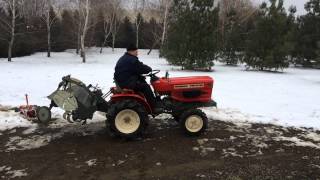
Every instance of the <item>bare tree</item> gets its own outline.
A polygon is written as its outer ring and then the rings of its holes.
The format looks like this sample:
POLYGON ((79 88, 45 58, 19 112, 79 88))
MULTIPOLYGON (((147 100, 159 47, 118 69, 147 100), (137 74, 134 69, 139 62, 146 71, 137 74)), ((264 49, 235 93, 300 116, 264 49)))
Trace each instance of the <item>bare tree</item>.
POLYGON ((104 15, 103 24, 104 39, 103 42, 101 46, 100 53, 102 53, 103 49, 103 48, 106 44, 108 39, 110 36, 112 31, 112 27, 113 23, 112 24, 114 17, 114 13, 111 13, 111 16, 110 14, 106 15, 104 15))
POLYGON ((51 11, 54 11, 53 7, 52 0, 45 0, 44 3, 45 10, 43 14, 42 18, 41 18, 46 25, 47 35, 47 57, 51 57, 51 32, 53 24, 55 23, 58 18, 57 14, 52 14, 51 11), (52 16, 53 15, 55 16, 52 16))
POLYGON ((140 46, 139 45, 139 29, 141 24, 142 19, 138 17, 139 14, 143 15, 143 13, 145 9, 146 4, 146 0, 134 0, 133 3, 133 7, 135 19, 134 25, 135 23, 136 37, 136 47, 140 46))
POLYGON ((9 19, 5 17, 0 17, 0 25, 4 27, 3 28, 10 37, 10 38, 7 39, 6 37, 0 39, 7 41, 8 43, 8 61, 11 62, 12 60, 12 52, 15 38, 16 34, 16 20, 18 17, 17 9, 19 1, 17 0, 3 0, 2 2, 4 6, 8 10, 7 15, 9 18, 9 19))
POLYGON ((241 23, 240 24, 245 22, 255 13, 257 9, 253 7, 252 2, 249 0, 232 0, 234 1, 226 0, 221 0, 219 1, 220 7, 219 17, 220 21, 220 28, 223 34, 224 30, 224 27, 229 23, 228 14, 231 11, 235 11, 237 19, 236 18, 237 23, 241 23))
MULTIPOLYGON (((77 4, 78 22, 78 47, 76 48, 80 49, 80 55, 82 58, 82 62, 85 63, 86 61, 85 42, 87 33, 89 28, 90 28, 89 25, 90 8, 90 1, 88 0, 77 0, 77 4)), ((78 50, 77 51, 78 53, 78 50)))
POLYGON ((87 62, 86 61, 85 44, 85 40, 88 29, 89 29, 88 24, 89 22, 90 8, 89 0, 86 0, 86 2, 84 6, 83 11, 81 11, 82 13, 83 18, 84 16, 84 22, 81 36, 80 40, 81 38, 81 56, 83 60, 83 63, 87 62))
POLYGON ((115 42, 117 33, 119 28, 119 24, 121 19, 122 14, 121 7, 121 0, 107 0, 109 1, 104 0, 103 2, 105 2, 103 7, 104 9, 103 20, 104 36, 104 40, 100 50, 100 53, 102 53, 103 48, 106 44, 109 37, 112 36, 112 50, 114 51, 115 42))
POLYGON ((113 0, 112 10, 114 13, 113 18, 111 31, 112 35, 112 51, 114 51, 116 38, 119 28, 123 13, 120 12, 124 12, 121 9, 121 0, 113 0))
POLYGON ((163 17, 162 22, 163 23, 162 28, 161 45, 162 46, 164 44, 167 32, 168 26, 168 24, 169 10, 171 6, 173 1, 171 0, 160 0, 161 8, 160 7, 161 11, 161 16, 159 17, 163 17))
POLYGON ((158 45, 163 46, 165 42, 169 24, 168 18, 169 19, 169 11, 173 3, 173 0, 156 0, 158 1, 153 1, 149 3, 149 8, 152 9, 153 13, 154 11, 156 15, 155 19, 156 19, 159 21, 158 26, 160 26, 155 29, 153 29, 152 36, 154 40, 154 42, 150 48, 150 49, 148 53, 149 55, 156 45, 158 45), (160 33, 159 31, 160 29, 160 33))

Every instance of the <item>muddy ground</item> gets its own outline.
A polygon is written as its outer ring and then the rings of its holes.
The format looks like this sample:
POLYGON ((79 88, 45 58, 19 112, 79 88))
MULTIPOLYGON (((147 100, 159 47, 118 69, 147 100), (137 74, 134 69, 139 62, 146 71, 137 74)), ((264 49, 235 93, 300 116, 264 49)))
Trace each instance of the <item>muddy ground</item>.
POLYGON ((172 120, 159 120, 155 119, 151 123, 145 136, 141 139, 128 141, 110 136, 104 128, 104 122, 97 122, 86 125, 68 125, 64 127, 54 126, 42 126, 34 130, 27 130, 22 128, 0 132, 0 179, 28 179, 33 180, 86 179, 90 180, 101 179, 107 180, 116 179, 223 179, 237 180, 246 179, 320 179, 320 142, 315 138, 311 138, 310 134, 319 138, 320 132, 309 129, 284 128, 272 125, 252 124, 235 124, 218 121, 210 121, 208 131, 202 136, 195 138, 187 137, 181 133, 177 124, 172 120))

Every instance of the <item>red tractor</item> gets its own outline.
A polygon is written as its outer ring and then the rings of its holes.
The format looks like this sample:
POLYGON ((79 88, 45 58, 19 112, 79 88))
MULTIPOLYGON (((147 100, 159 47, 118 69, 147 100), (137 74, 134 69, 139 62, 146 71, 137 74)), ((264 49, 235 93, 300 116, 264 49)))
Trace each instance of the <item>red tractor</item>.
MULTIPOLYGON (((199 109, 199 107, 207 107, 216 106, 216 102, 211 99, 213 84, 213 78, 206 76, 185 77, 169 78, 167 72, 165 77, 160 78, 155 75, 161 71, 155 70, 150 73, 151 74, 145 75, 150 77, 151 84, 157 98, 162 104, 165 113, 171 114, 180 125, 184 132, 189 135, 200 135, 207 127, 208 122, 206 114, 199 109)), ((107 125, 114 134, 124 137, 135 137, 140 135, 146 129, 148 122, 148 115, 156 115, 142 94, 126 89, 122 89, 118 87, 114 87, 111 91, 112 95, 109 102, 109 107, 107 113, 107 125)))
MULTIPOLYGON (((81 81, 69 76, 62 77, 62 81, 59 85, 57 90, 47 97, 51 100, 50 107, 39 107, 37 110, 37 117, 42 122, 48 122, 51 118, 51 108, 57 106, 65 110, 63 117, 70 122, 79 121, 86 122, 86 119, 91 119, 95 111, 101 111, 106 113, 107 118, 106 123, 111 132, 117 136, 128 138, 132 138, 140 136, 145 130, 148 124, 149 115, 155 116, 159 114, 154 113, 143 94, 129 89, 122 89, 119 87, 112 87, 110 91, 105 94, 98 88, 91 85, 87 86, 81 81), (104 100, 111 96, 109 101, 104 100)), ((211 99, 212 90, 214 81, 211 77, 206 76, 184 77, 169 78, 168 72, 165 77, 160 78, 155 75, 161 71, 155 70, 145 76, 149 76, 153 88, 157 99, 162 105, 163 109, 163 113, 171 114, 175 120, 179 123, 183 131, 189 135, 199 135, 206 130, 208 122, 206 114, 198 108, 201 107, 216 107, 216 102, 211 99)))

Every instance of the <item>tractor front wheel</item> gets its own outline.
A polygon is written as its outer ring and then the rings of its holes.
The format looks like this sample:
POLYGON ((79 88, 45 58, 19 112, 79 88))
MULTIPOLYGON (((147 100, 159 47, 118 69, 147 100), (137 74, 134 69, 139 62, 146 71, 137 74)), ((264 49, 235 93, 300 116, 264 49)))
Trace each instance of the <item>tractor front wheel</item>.
POLYGON ((199 109, 190 109, 181 114, 180 118, 179 123, 183 131, 188 135, 193 136, 197 136, 203 133, 206 129, 208 125, 208 119, 205 113, 199 109))
POLYGON ((130 100, 124 100, 117 102, 116 102, 110 106, 108 111, 107 114, 107 125, 109 126, 110 130, 114 135, 119 136, 125 138, 135 138, 141 136, 144 131, 145 131, 148 121, 148 114, 144 106, 136 101, 132 100, 128 99, 130 100))

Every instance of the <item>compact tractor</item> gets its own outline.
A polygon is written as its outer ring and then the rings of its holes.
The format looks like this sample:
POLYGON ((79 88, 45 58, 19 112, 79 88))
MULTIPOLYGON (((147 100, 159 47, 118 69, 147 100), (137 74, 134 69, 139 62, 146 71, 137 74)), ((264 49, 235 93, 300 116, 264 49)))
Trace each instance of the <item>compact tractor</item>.
MULTIPOLYGON (((118 86, 111 88, 109 92, 105 94, 97 87, 90 85, 86 86, 83 82, 69 76, 62 77, 62 82, 59 84, 58 89, 48 96, 51 101, 50 107, 38 107, 36 111, 37 117, 41 122, 48 122, 51 118, 51 108, 55 107, 59 107, 65 110, 63 118, 71 122, 77 121, 85 123, 87 119, 92 119, 94 112, 99 111, 106 113, 106 124, 110 131, 117 136, 128 138, 132 138, 137 137, 144 133, 149 121, 149 115, 156 116, 160 113, 154 113, 151 107, 142 93, 127 89, 122 89, 118 86)), ((206 114, 198 108, 203 107, 216 107, 216 102, 211 99, 212 91, 214 82, 212 78, 207 76, 181 77, 169 78, 168 71, 164 77, 160 78, 156 76, 160 71, 156 69, 143 77, 150 77, 150 81, 158 102, 163 106, 163 113, 171 114, 175 120, 179 123, 182 130, 187 134, 193 136, 199 135, 205 131, 208 124, 208 120, 206 114)))

